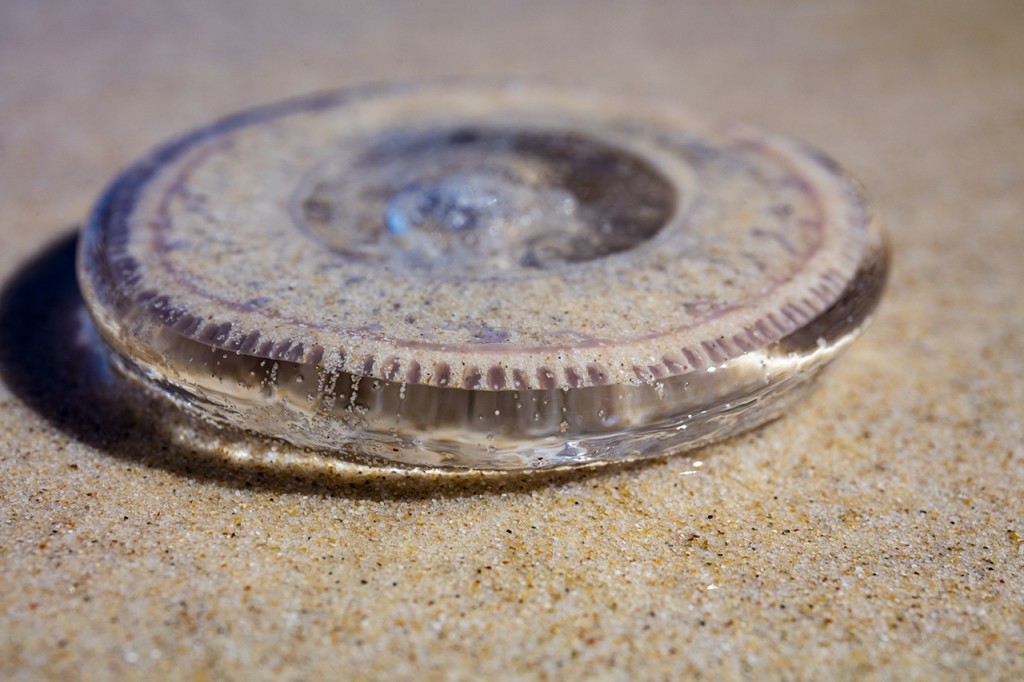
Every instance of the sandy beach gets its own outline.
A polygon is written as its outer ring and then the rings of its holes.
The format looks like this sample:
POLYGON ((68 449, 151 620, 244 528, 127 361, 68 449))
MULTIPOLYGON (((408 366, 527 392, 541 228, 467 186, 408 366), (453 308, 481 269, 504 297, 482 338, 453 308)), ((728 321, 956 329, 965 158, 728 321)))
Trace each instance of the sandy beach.
POLYGON ((1024 213, 1024 6, 1017 2, 668 3, 413 2, 23 2, 0 6, 0 675, 8 679, 1013 679, 1024 676, 1024 213), (248 457, 181 438, 98 360, 74 274, 75 233, 116 171, 169 138, 239 109, 323 89, 383 80, 411 80, 451 75, 518 75, 679 102, 712 117, 750 122, 824 148, 863 182, 888 225, 893 257, 889 287, 872 327, 823 379, 811 398, 766 427, 703 450, 639 463, 530 475, 398 473, 268 454, 248 457))

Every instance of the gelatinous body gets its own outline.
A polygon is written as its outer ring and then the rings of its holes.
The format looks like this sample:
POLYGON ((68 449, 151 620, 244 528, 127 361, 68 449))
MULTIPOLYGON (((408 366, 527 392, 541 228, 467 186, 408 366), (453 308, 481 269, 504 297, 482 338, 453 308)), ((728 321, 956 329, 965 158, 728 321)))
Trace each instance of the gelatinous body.
POLYGON ((678 110, 517 83, 447 83, 414 87, 379 87, 321 95, 242 113, 173 142, 126 171, 101 200, 86 229, 80 253, 80 280, 98 328, 124 370, 200 415, 308 447, 378 461, 483 468, 543 467, 662 454, 733 434, 779 415, 862 328, 885 284, 886 254, 879 225, 856 186, 828 159, 802 145, 743 126, 709 124, 678 110))

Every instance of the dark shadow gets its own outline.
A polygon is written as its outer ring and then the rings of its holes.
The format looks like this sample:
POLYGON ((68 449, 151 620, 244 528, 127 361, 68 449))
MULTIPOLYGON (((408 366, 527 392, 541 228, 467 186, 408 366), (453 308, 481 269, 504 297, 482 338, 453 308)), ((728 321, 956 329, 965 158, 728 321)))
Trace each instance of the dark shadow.
POLYGON ((76 234, 70 234, 50 246, 7 281, 0 293, 0 376, 15 394, 54 426, 72 438, 125 461, 160 468, 179 475, 233 487, 382 500, 452 497, 522 491, 562 484, 650 466, 660 459, 546 471, 495 473, 444 473, 379 469, 358 465, 338 466, 338 460, 330 459, 331 466, 324 466, 325 455, 299 455, 284 463, 256 458, 245 460, 225 454, 220 446, 226 439, 241 442, 253 437, 205 426, 219 447, 183 447, 173 442, 159 415, 167 413, 167 406, 154 404, 157 399, 116 375, 106 360, 84 306, 75 275, 76 234))

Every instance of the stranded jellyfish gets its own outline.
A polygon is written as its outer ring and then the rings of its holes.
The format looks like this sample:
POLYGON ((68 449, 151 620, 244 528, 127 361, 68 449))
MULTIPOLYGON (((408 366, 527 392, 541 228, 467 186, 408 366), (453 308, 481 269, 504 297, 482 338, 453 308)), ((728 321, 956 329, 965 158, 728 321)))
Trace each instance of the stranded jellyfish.
POLYGON ((746 126, 705 121, 673 106, 638 103, 591 93, 512 82, 370 87, 308 97, 241 113, 173 141, 125 171, 101 198, 80 241, 79 276, 89 310, 119 369, 199 417, 313 449, 367 462, 489 469, 539 468, 662 455, 727 437, 782 415, 863 329, 885 285, 887 257, 881 228, 857 185, 830 159, 802 144, 746 126))

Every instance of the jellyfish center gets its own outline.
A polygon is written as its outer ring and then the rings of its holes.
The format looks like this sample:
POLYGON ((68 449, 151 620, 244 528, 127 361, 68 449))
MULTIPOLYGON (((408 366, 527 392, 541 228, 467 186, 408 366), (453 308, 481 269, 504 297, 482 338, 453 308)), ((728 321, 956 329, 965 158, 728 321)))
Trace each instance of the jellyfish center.
POLYGON ((521 269, 546 269, 605 257, 634 247, 656 235, 676 207, 676 189, 653 165, 632 153, 577 134, 563 132, 460 129, 422 132, 390 131, 358 149, 348 149, 317 167, 300 188, 297 219, 312 235, 342 255, 403 269, 462 275, 521 269))

